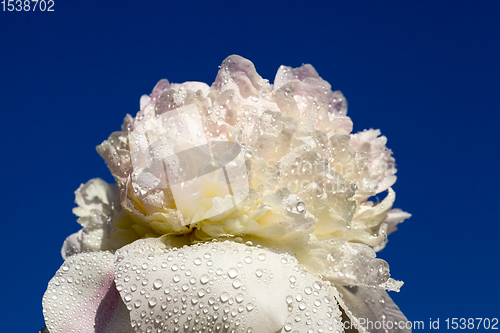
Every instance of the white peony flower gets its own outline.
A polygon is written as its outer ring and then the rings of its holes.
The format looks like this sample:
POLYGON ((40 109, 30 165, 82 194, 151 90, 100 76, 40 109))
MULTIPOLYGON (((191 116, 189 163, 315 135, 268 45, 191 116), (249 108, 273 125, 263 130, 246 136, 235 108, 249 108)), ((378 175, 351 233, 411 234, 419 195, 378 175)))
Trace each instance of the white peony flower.
POLYGON ((78 207, 73 210, 83 228, 66 239, 62 251, 64 263, 50 282, 43 299, 44 316, 50 333, 89 332, 342 332, 348 321, 359 332, 407 332, 406 319, 385 290, 399 291, 402 283, 390 277, 388 264, 375 254, 386 245, 388 235, 411 214, 392 208, 396 196, 391 187, 396 180, 395 161, 378 129, 352 134, 352 121, 347 115, 347 102, 340 91, 331 91, 330 85, 320 77, 310 64, 298 68, 280 67, 273 85, 259 76, 251 62, 239 56, 230 56, 224 61, 212 86, 197 82, 173 84, 161 79, 150 95, 141 97, 139 113, 134 117, 127 115, 121 130, 97 147, 118 183, 110 185, 100 179, 93 179, 75 191, 78 207), (369 199, 384 191, 388 193, 380 203, 369 199), (392 324, 372 330, 375 321, 392 324))

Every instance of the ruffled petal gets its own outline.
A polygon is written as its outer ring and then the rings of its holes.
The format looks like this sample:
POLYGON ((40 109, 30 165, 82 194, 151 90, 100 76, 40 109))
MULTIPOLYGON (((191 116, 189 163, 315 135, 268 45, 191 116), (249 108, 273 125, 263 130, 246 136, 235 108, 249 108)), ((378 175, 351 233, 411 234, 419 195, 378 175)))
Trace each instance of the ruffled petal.
POLYGON ((236 93, 235 100, 238 104, 242 100, 254 95, 265 86, 270 87, 269 83, 262 79, 262 78, 256 71, 254 64, 249 60, 237 55, 231 55, 224 60, 222 64, 215 80, 211 88, 223 92, 227 90, 232 90, 236 93))
POLYGON ((96 147, 96 149, 99 154, 105 161, 109 169, 116 180, 119 183, 126 179, 129 170, 131 166, 131 159, 127 136, 124 132, 114 132, 103 143, 96 147))
POLYGON ((388 217, 383 221, 388 225, 387 234, 391 234, 393 232, 397 230, 397 225, 412 216, 410 213, 402 211, 401 209, 391 209, 388 213, 388 217))
POLYGON ((210 329, 217 331, 273 333, 281 331, 286 332, 293 330, 306 331, 313 328, 315 332, 320 328, 339 327, 341 314, 334 296, 336 292, 334 288, 327 285, 311 274, 302 270, 294 257, 247 245, 230 242, 205 243, 171 250, 172 238, 140 240, 116 252, 116 266, 117 273, 115 279, 120 294, 131 314, 132 326, 139 332, 161 332, 166 328, 173 330, 183 330, 191 332, 210 329))
POLYGON ((114 281, 114 255, 109 252, 94 252, 96 253, 78 254, 73 256, 66 260, 49 284, 42 301, 44 317, 48 330, 52 333, 130 333, 134 332, 130 324, 130 316, 116 288, 114 281))
POLYGON ((82 250, 83 244, 83 229, 80 229, 79 231, 67 237, 63 244, 62 248, 61 249, 61 255, 64 260, 73 255, 83 252, 82 250))
POLYGON ((382 333, 410 333, 412 329, 407 326, 408 320, 390 297, 386 291, 378 289, 366 287, 360 287, 348 288, 340 287, 339 292, 341 297, 337 299, 339 303, 348 316, 353 326, 357 328, 359 332, 382 333))
POLYGON ((328 116, 331 120, 338 116, 345 116, 347 113, 347 102, 343 95, 340 91, 332 91, 329 83, 321 78, 311 64, 306 64, 298 68, 293 68, 286 66, 282 66, 279 68, 274 81, 274 88, 277 90, 284 87, 291 87, 295 93, 295 98, 302 115, 306 108, 310 106, 314 99, 324 102, 328 109, 328 116))
POLYGON ((118 186, 115 184, 108 184, 102 179, 97 178, 89 180, 86 184, 82 184, 75 193, 75 202, 79 205, 72 210, 79 217, 78 222, 83 226, 82 230, 68 237, 65 241, 62 248, 61 253, 64 259, 74 254, 88 251, 115 250, 139 238, 138 234, 129 228, 132 222, 129 216, 123 211, 118 199, 118 186))
POLYGON ((370 165, 370 177, 378 182, 374 193, 379 193, 386 190, 395 183, 396 179, 395 172, 396 174, 395 160, 392 156, 392 151, 386 148, 387 138, 381 135, 380 130, 375 130, 371 129, 354 134, 349 144, 356 149, 358 155, 368 157, 370 165))
POLYGON ((73 209, 73 213, 81 218, 79 221, 82 226, 88 226, 88 224, 92 224, 92 219, 91 214, 94 210, 105 214, 109 212, 111 203, 116 199, 118 193, 118 189, 116 185, 110 185, 100 178, 90 179, 86 184, 81 184, 79 188, 75 192, 75 202, 78 206, 73 209), (86 219, 89 215, 91 219, 86 219))
POLYGON ((390 278, 390 272, 388 263, 382 259, 376 258, 376 252, 370 247, 361 243, 349 243, 347 239, 339 238, 319 242, 313 239, 309 242, 308 246, 304 248, 303 252, 298 252, 297 257, 307 270, 319 274, 325 279, 337 285, 362 286, 367 286, 390 290, 399 291, 403 283, 390 278))

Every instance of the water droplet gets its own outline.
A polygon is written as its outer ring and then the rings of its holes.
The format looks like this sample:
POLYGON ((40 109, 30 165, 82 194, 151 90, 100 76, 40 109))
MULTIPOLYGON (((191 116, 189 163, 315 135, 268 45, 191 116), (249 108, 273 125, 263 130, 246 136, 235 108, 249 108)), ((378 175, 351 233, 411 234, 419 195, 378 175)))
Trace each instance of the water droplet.
POLYGON ((204 284, 208 283, 209 279, 209 276, 205 274, 201 276, 200 281, 203 285, 204 284))
POLYGON ((235 279, 237 280, 234 280, 232 284, 235 289, 236 289, 240 288, 242 284, 240 280, 239 279, 235 279))
POLYGON ((238 274, 238 270, 235 268, 233 267, 228 270, 228 276, 232 279, 234 279, 238 274))
POLYGON ((306 204, 303 202, 301 201, 297 203, 296 208, 299 213, 304 213, 306 209, 306 204))
POLYGON ((220 298, 221 302, 225 303, 226 302, 229 300, 229 294, 225 292, 223 292, 220 296, 220 298))
POLYGON ((163 285, 163 281, 160 279, 156 279, 153 284, 154 289, 160 289, 163 285))
POLYGON ((153 297, 154 298, 151 298, 148 302, 148 303, 150 307, 154 307, 157 303, 157 299, 153 297))
POLYGON ((240 293, 238 293, 235 297, 236 302, 239 303, 243 302, 244 299, 244 295, 240 293))

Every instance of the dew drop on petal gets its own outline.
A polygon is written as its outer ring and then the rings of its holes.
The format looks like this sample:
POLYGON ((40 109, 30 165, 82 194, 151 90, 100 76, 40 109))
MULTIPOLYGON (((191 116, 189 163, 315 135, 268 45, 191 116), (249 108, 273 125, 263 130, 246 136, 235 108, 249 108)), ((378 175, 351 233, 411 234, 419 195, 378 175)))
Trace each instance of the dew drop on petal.
POLYGON ((229 300, 229 294, 225 292, 223 292, 220 296, 220 298, 221 302, 225 303, 226 302, 229 300))
POLYGON ((239 279, 235 279, 237 280, 234 280, 232 284, 235 289, 236 289, 240 288, 242 284, 240 280, 239 279))
POLYGON ((238 274, 238 270, 235 268, 233 267, 228 270, 228 276, 232 279, 234 279, 238 274))
POLYGON ((238 293, 235 297, 236 302, 239 303, 243 302, 244 299, 244 295, 240 293, 238 293))
POLYGON ((254 309, 254 305, 252 303, 248 303, 246 306, 247 311, 249 311, 249 312, 253 310, 254 309))
POLYGON ((204 284, 208 283, 209 279, 209 276, 205 274, 201 276, 200 281, 203 285, 204 284))
POLYGON ((153 284, 154 289, 160 289, 163 285, 163 281, 160 279, 156 279, 153 284))

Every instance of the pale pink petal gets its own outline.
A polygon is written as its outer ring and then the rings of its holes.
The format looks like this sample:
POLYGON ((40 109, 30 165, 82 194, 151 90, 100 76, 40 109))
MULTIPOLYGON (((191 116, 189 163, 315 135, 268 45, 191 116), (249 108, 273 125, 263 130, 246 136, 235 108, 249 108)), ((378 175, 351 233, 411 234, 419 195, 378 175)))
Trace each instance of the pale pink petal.
POLYGON ((288 67, 283 65, 279 68, 274 81, 274 87, 276 90, 280 88, 285 84, 293 80, 297 80, 302 81, 306 78, 310 78, 321 79, 319 75, 312 65, 308 64, 303 64, 301 67, 295 68, 288 67))
POLYGON ((229 89, 233 90, 236 96, 234 96, 236 104, 242 100, 250 97, 256 95, 259 90, 270 86, 268 82, 262 79, 262 78, 256 71, 254 64, 249 60, 237 55, 231 55, 224 60, 221 66, 214 83, 213 83, 212 88, 223 92, 229 89))
POLYGON ((94 252, 74 255, 67 259, 50 282, 42 300, 44 317, 48 330, 52 333, 130 333, 134 332, 130 324, 130 317, 126 308, 120 297, 114 281, 113 254, 109 252, 94 252))
POLYGON ((345 116, 347 113, 347 102, 341 91, 332 91, 329 83, 321 78, 311 64, 306 64, 298 68, 293 68, 285 66, 280 67, 276 75, 274 83, 274 89, 276 90, 288 87, 294 95, 302 115, 314 100, 321 101, 327 106, 329 116, 331 120, 338 116, 345 116))
POLYGON ((162 79, 156 84, 151 94, 151 98, 150 102, 153 106, 157 103, 156 102, 162 93, 170 87, 170 84, 168 80, 166 79, 162 79))
POLYGON ((82 252, 83 234, 83 229, 80 229, 79 231, 67 237, 63 244, 61 251, 62 258, 65 260, 69 257, 71 256, 82 252))

